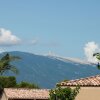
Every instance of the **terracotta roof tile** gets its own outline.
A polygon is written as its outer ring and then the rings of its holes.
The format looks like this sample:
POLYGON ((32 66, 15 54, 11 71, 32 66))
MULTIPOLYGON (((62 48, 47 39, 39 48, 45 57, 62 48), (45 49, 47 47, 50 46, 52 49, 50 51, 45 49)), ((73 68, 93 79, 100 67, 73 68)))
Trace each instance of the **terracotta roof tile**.
POLYGON ((49 90, 47 89, 30 89, 18 88, 20 89, 14 88, 6 88, 5 87, 4 92, 9 99, 42 99, 40 100, 44 99, 48 99, 49 97, 49 90))
POLYGON ((60 83, 59 85, 64 86, 74 86, 78 85, 83 86, 100 86, 100 75, 95 75, 97 76, 93 76, 79 79, 67 81, 65 83, 65 81, 60 83))

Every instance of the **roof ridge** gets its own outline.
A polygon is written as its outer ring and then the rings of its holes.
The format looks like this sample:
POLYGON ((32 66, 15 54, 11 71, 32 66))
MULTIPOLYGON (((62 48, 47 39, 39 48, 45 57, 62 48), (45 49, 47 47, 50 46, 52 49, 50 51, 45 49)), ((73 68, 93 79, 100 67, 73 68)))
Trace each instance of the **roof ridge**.
POLYGON ((58 83, 59 85, 64 86, 74 86, 78 85, 83 86, 100 86, 100 78, 97 77, 100 77, 100 75, 94 75, 96 76, 92 76, 84 78, 77 79, 73 80, 65 81, 58 83))
POLYGON ((91 78, 98 77, 99 76, 100 78, 100 75, 96 75, 94 76, 90 76, 82 78, 77 79, 73 80, 75 79, 71 80, 67 81, 67 82, 71 81, 75 81, 78 80, 76 81, 81 80, 91 78))

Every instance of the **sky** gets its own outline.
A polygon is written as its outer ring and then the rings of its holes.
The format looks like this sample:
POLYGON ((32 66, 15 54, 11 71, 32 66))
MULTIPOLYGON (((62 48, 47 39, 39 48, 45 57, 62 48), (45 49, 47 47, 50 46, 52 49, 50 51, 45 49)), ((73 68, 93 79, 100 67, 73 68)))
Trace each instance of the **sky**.
POLYGON ((90 58, 92 53, 98 51, 99 51, 100 39, 100 0, 0 0, 0 52, 7 51, 19 51, 30 52, 36 54, 52 54, 61 56, 66 57, 85 58, 86 56, 89 60, 90 58))

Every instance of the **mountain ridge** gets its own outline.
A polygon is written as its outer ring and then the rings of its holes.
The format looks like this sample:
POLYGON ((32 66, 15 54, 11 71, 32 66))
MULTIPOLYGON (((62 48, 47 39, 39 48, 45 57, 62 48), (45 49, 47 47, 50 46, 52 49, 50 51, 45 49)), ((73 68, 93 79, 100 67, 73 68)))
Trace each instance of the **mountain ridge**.
MULTIPOLYGON (((18 82, 23 81, 33 82, 39 85, 40 87, 45 88, 53 88, 56 84, 57 83, 63 80, 68 80, 73 79, 84 78, 84 77, 96 75, 100 73, 98 69, 92 65, 86 64, 82 64, 69 61, 63 61, 59 59, 52 57, 48 56, 38 55, 30 53, 17 51, 12 51, 14 52, 7 52, 9 53, 13 56, 17 56, 21 57, 21 60, 19 60, 12 63, 18 68, 20 72, 19 75, 16 76, 18 82)), ((4 75, 14 75, 13 73, 9 72, 4 75)), ((6 54, 4 53, 0 54, 2 55, 6 54)))

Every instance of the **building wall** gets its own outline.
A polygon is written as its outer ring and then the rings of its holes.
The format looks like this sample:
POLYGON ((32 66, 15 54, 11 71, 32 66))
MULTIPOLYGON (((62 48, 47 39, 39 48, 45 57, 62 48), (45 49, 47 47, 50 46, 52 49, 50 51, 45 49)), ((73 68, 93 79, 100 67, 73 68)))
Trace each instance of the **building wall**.
POLYGON ((100 100, 100 87, 81 87, 80 91, 75 100, 100 100))
POLYGON ((4 92, 1 98, 1 100, 8 100, 5 94, 4 92))

